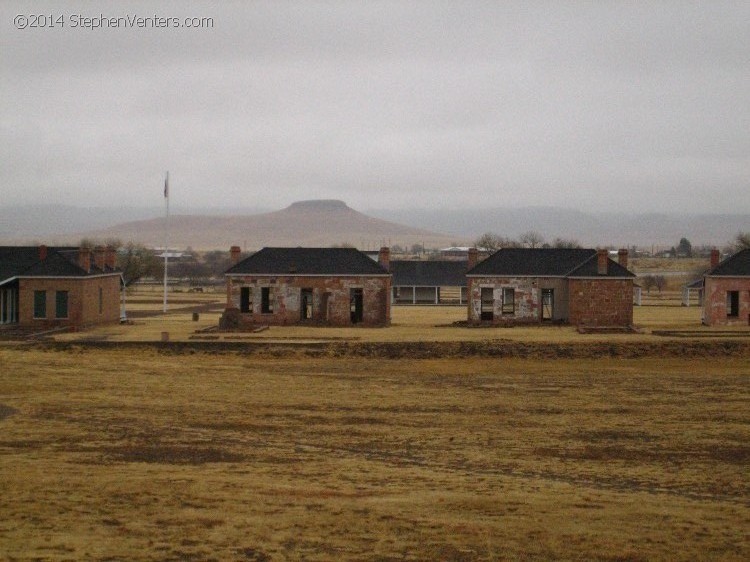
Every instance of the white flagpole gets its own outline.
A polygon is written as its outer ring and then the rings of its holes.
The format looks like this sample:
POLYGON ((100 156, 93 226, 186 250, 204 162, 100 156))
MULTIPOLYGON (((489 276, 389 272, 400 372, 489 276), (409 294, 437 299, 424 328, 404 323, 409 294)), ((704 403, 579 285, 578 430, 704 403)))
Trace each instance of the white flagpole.
POLYGON ((164 255, 164 277, 163 282, 164 286, 163 307, 163 312, 166 313, 168 308, 167 303, 167 297, 168 259, 168 234, 169 212, 169 173, 167 170, 166 174, 164 187, 165 209, 165 232, 164 255))

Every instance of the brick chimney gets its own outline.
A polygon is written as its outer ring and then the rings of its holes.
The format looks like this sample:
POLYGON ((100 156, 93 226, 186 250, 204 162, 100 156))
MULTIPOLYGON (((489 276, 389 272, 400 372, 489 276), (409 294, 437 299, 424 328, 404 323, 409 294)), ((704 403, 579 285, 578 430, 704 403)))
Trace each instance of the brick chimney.
POLYGON ((720 260, 720 252, 718 249, 714 249, 711 251, 710 260, 710 267, 713 268, 717 266, 719 264, 720 260))
POLYGON ((241 253, 241 249, 240 247, 235 245, 236 246, 231 246, 230 251, 230 257, 231 265, 233 265, 237 264, 240 260, 241 253))
POLYGON ((78 265, 87 273, 89 273, 91 268, 91 249, 87 247, 80 247, 78 251, 78 265))
POLYGON ((105 262, 105 249, 101 246, 96 246, 93 251, 94 267, 99 270, 104 270, 105 262))
POLYGON ((105 265, 112 270, 116 269, 115 268, 116 258, 116 254, 115 249, 111 246, 107 246, 105 250, 105 265))
POLYGON ((48 254, 48 250, 46 246, 47 245, 40 245, 39 248, 39 257, 40 261, 42 261, 46 260, 48 254))
POLYGON ((618 261, 619 265, 626 269, 627 269, 628 265, 628 250, 626 249, 619 249, 618 252, 618 261))
POLYGON ((597 252, 597 275, 607 275, 608 269, 608 249, 598 249, 597 252))
POLYGON ((380 248, 378 258, 378 262, 382 267, 388 271, 390 271, 390 251, 389 247, 384 246, 380 248))
POLYGON ((477 265, 478 259, 478 252, 477 248, 473 247, 468 249, 468 258, 467 271, 470 270, 477 265))

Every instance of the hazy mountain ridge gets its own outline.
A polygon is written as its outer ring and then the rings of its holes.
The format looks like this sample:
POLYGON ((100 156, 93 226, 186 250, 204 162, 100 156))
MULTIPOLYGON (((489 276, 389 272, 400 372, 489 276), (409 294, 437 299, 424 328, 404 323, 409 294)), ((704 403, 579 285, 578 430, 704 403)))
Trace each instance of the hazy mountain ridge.
MULTIPOLYGON (((202 249, 222 249, 237 244, 246 249, 256 249, 266 246, 327 246, 346 243, 365 248, 376 248, 383 244, 405 244, 424 243, 431 247, 447 245, 453 241, 450 237, 424 229, 420 229, 368 216, 348 207, 344 202, 335 200, 299 201, 282 210, 257 214, 235 215, 197 215, 179 214, 170 216, 168 234, 170 247, 202 249)), ((165 242, 165 225, 163 215, 155 218, 131 221, 91 230, 70 231, 46 237, 57 242, 74 243, 83 238, 103 240, 109 238, 138 242, 150 246, 163 246, 165 242)))
MULTIPOLYGON (((729 241, 740 231, 750 230, 750 214, 680 215, 661 213, 628 214, 612 212, 590 213, 577 210, 553 207, 424 210, 420 209, 399 210, 377 209, 362 213, 337 200, 314 200, 297 202, 284 209, 268 212, 261 209, 185 209, 173 209, 170 219, 170 245, 200 249, 224 248, 237 243, 251 250, 265 245, 324 246, 347 243, 366 249, 373 249, 382 243, 405 245, 424 242, 428 247, 469 243, 485 232, 492 232, 511 238, 531 230, 537 231, 549 240, 559 237, 576 240, 587 246, 609 245, 618 246, 673 246, 685 235, 694 245, 721 245, 729 241)), ((35 205, 0 208, 0 244, 79 242, 82 237, 97 238, 115 237, 161 247, 164 242, 164 208, 86 208, 70 206, 35 205)))
POLYGON ((392 220, 423 227, 438 225, 442 231, 473 240, 487 231, 513 238, 531 230, 537 231, 550 241, 557 237, 577 240, 585 246, 648 246, 652 245, 667 246, 677 245, 681 237, 687 237, 693 245, 721 245, 731 240, 740 231, 750 231, 750 214, 706 214, 682 215, 663 213, 643 213, 635 214, 611 212, 592 213, 571 209, 555 207, 512 208, 415 210, 398 210, 372 209, 367 212, 374 216, 387 216, 392 220))

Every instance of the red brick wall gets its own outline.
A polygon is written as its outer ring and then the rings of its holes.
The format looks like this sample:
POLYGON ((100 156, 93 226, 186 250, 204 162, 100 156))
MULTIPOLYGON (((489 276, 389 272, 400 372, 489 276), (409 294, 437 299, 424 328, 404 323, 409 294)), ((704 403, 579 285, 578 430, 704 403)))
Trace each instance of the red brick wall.
POLYGON ((240 308, 240 290, 242 286, 250 286, 252 293, 253 313, 239 315, 240 324, 246 326, 262 324, 275 325, 301 324, 301 313, 300 290, 304 288, 313 290, 313 319, 306 322, 330 325, 347 326, 351 325, 350 307, 350 289, 363 288, 363 319, 360 325, 373 326, 381 326, 390 324, 390 301, 391 277, 311 277, 293 276, 259 277, 248 276, 244 277, 231 277, 228 289, 228 308, 240 308), (272 295, 273 313, 261 313, 261 287, 270 287, 272 295), (327 299, 327 320, 324 308, 327 299))
POLYGON ((569 322, 574 325, 599 326, 628 326, 633 324, 633 280, 601 279, 569 279, 569 322))
POLYGON ((118 322, 120 317, 120 275, 109 276, 80 278, 56 279, 31 278, 19 280, 19 324, 26 326, 37 326, 43 329, 61 326, 70 326, 81 327, 87 325, 118 322), (46 319, 33 319, 34 307, 34 292, 41 290, 46 291, 46 319), (60 319, 55 318, 56 310, 56 291, 68 291, 68 318, 60 319), (99 310, 99 288, 102 288, 103 305, 101 314, 99 310))
POLYGON ((703 322, 708 325, 750 325, 750 278, 732 278, 706 277, 705 282, 703 310, 703 322), (737 317, 727 317, 727 291, 739 291, 739 313, 737 317))

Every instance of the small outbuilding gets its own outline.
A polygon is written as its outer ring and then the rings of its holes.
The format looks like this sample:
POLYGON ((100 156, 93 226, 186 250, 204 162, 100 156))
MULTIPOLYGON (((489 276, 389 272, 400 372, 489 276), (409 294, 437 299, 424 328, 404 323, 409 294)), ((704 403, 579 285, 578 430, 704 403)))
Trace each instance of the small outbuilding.
POLYGON ((390 253, 388 248, 381 248, 377 263, 355 248, 301 248, 266 247, 239 262, 240 248, 235 246, 231 251, 233 264, 225 273, 227 288, 227 305, 219 325, 225 329, 247 329, 262 325, 284 325, 299 324, 341 326, 361 325, 368 326, 384 326, 390 324, 391 275, 389 271, 390 253))
POLYGON ((702 319, 705 325, 714 326, 750 325, 750 249, 743 249, 719 263, 719 254, 717 250, 712 251, 711 263, 712 267, 703 275, 703 290, 702 319))
POLYGON ((617 263, 610 259, 607 250, 585 249, 557 249, 504 248, 476 265, 476 251, 469 252, 469 270, 467 274, 469 300, 468 307, 468 321, 473 324, 486 323, 507 325, 555 322, 594 327, 627 327, 633 324, 633 293, 635 275, 627 269, 628 250, 619 250, 617 263))

